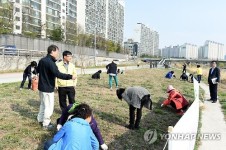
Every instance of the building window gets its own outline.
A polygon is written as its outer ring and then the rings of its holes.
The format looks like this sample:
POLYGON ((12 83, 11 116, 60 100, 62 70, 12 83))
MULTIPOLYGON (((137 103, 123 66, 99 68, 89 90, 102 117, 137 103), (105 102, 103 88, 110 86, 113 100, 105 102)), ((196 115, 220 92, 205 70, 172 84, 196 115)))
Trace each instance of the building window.
POLYGON ((20 17, 16 17, 15 19, 16 21, 20 21, 20 17))
POLYGON ((64 6, 65 6, 65 3, 61 4, 64 6))
POLYGON ((20 12, 20 9, 16 7, 15 11, 18 12, 20 12))
POLYGON ((16 29, 19 30, 20 30, 20 26, 16 26, 16 29))
POLYGON ((20 0, 16 0, 17 3, 20 3, 20 0))

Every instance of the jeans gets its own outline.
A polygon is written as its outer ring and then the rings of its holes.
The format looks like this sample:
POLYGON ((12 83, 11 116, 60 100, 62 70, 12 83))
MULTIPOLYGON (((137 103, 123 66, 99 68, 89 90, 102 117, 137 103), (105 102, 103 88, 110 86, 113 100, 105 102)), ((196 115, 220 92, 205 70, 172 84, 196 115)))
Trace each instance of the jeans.
POLYGON ((55 143, 54 142, 53 140, 49 140, 45 142, 44 145, 44 150, 48 150, 51 145, 55 143))
POLYGON ((200 83, 202 75, 197 75, 198 84, 199 83, 200 83))
POLYGON ((112 85, 112 77, 113 77, 117 88, 118 86, 118 79, 117 75, 113 76, 109 75, 109 85, 111 89, 112 85))

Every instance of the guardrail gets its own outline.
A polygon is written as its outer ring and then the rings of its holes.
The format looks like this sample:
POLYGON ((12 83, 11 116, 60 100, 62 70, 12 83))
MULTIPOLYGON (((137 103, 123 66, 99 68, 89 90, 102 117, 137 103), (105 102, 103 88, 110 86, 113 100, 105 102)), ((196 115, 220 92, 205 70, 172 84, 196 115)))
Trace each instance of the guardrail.
POLYGON ((193 150, 195 146, 196 139, 198 127, 199 117, 199 85, 196 79, 194 77, 194 94, 195 100, 186 112, 180 119, 173 128, 171 125, 168 129, 169 131, 168 138, 167 143, 168 141, 168 150, 193 150))
POLYGON ((0 47, 0 55, 6 56, 4 55, 11 56, 26 56, 37 57, 41 57, 46 55, 46 51, 30 50, 24 49, 20 49, 10 48, 0 47))

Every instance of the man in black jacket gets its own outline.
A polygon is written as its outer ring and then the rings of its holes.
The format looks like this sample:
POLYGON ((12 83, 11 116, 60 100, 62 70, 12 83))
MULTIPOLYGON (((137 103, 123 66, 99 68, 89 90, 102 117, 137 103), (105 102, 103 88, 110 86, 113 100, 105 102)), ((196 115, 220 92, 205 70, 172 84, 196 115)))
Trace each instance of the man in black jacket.
POLYGON ((117 71, 117 64, 113 63, 115 62, 113 60, 112 63, 111 63, 106 66, 107 72, 108 75, 109 73, 109 84, 111 91, 112 89, 112 79, 113 77, 116 85, 116 88, 118 88, 118 84, 117 71))
POLYGON ((218 68, 217 67, 216 61, 212 61, 211 63, 211 67, 209 71, 208 80, 209 87, 210 93, 210 100, 212 100, 212 103, 216 103, 217 101, 217 88, 218 84, 220 81, 220 69, 218 68))
POLYGON ((73 81, 76 77, 69 74, 66 74, 60 73, 55 63, 59 55, 59 49, 58 47, 54 45, 50 45, 47 50, 48 53, 46 57, 42 58, 39 62, 37 69, 37 71, 39 74, 39 80, 38 87, 40 99, 41 102, 39 112, 37 118, 38 122, 43 124, 43 129, 47 129, 50 130, 54 127, 51 123, 51 119, 50 118, 53 112, 54 108, 54 97, 55 79, 56 77, 61 79, 68 80, 73 79, 73 81))
POLYGON ((33 61, 29 64, 31 65, 28 65, 24 71, 23 75, 23 79, 20 86, 20 91, 22 89, 26 80, 27 77, 29 82, 28 85, 28 89, 31 89, 31 86, 32 74, 35 74, 36 76, 37 72, 37 65, 36 61, 33 61))

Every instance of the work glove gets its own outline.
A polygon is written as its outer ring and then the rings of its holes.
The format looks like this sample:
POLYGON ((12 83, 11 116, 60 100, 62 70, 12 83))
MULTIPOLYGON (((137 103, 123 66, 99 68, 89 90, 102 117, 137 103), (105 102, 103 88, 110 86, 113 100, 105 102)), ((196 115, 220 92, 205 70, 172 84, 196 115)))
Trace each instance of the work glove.
POLYGON ((61 123, 60 125, 59 123, 57 126, 57 131, 59 131, 62 127, 61 123))
POLYGON ((108 150, 108 146, 106 144, 102 144, 101 147, 102 150, 108 150))
POLYGON ((165 104, 161 104, 161 107, 165 106, 163 105, 165 104))

